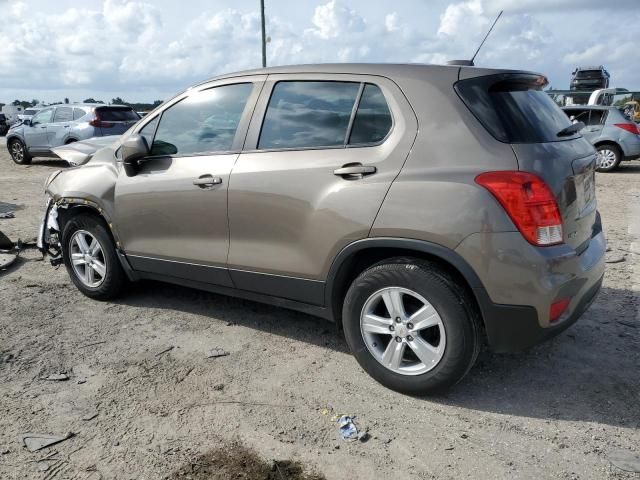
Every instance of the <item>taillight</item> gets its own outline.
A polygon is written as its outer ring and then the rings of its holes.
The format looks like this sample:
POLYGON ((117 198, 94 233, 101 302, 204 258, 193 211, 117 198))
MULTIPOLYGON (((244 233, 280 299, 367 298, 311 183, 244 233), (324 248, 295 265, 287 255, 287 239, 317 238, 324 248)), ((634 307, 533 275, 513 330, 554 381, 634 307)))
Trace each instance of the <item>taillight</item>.
POLYGON ((561 316, 566 310, 570 303, 571 299, 569 298, 565 298, 557 301, 551 304, 549 314, 549 319, 550 323, 555 323, 561 316))
POLYGON ((633 123, 616 123, 615 126, 619 128, 623 129, 633 134, 640 135, 640 129, 637 124, 633 123))
POLYGON ((558 244, 563 242, 562 220, 557 203, 553 194, 545 182, 535 174, 517 171, 496 171, 479 174, 475 180, 478 184, 486 188, 497 199, 523 236, 530 243, 537 246, 546 246, 558 244))
POLYGON ((110 128, 114 126, 114 124, 112 123, 106 122, 101 120, 97 111, 93 113, 94 117, 91 121, 88 122, 91 126, 101 128, 110 128))

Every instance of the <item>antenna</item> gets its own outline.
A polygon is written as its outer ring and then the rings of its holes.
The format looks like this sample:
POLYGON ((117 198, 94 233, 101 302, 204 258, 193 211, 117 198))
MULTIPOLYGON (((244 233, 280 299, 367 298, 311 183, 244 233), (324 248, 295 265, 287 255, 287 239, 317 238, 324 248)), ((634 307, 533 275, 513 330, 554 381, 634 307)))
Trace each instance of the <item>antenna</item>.
POLYGON ((501 10, 490 28, 473 56, 470 61, 472 65, 474 64, 474 60, 477 55, 495 26, 499 19, 503 13, 503 10, 501 10))

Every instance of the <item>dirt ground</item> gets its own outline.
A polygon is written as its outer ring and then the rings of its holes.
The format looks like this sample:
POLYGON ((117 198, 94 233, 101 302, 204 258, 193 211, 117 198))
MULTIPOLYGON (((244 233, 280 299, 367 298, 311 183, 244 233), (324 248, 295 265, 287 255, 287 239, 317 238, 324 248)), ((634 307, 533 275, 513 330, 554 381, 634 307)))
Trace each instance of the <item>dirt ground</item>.
MULTIPOLYGON (((608 268, 603 289, 595 303, 578 323, 557 338, 520 355, 494 355, 484 351, 468 376, 444 397, 411 398, 380 387, 361 370, 330 323, 303 314, 241 300, 153 282, 136 283, 117 301, 100 303, 86 298, 71 285, 64 268, 54 269, 33 250, 25 251, 17 265, 0 274, 0 479, 320 478, 335 479, 403 478, 408 479, 512 478, 566 479, 640 478, 611 464, 613 458, 640 452, 640 162, 631 162, 614 174, 597 174, 597 193, 610 247, 608 268), (354 414, 357 426, 371 435, 367 442, 348 443, 340 439, 334 414, 354 414), (22 446, 21 435, 28 433, 74 436, 53 446, 32 453, 22 446), (230 353, 227 357, 207 358, 216 346, 230 353), (65 373, 67 381, 44 380, 48 375, 65 373)), ((35 237, 42 209, 44 179, 63 163, 36 159, 31 167, 13 165, 0 138, 0 201, 17 205, 14 219, 0 219, 0 229, 13 240, 35 237)))

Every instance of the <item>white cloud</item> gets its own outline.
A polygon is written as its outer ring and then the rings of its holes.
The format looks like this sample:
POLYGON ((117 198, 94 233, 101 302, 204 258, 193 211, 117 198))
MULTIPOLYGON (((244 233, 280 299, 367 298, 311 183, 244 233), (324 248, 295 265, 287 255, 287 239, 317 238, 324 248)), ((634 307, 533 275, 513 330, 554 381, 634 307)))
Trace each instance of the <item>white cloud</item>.
MULTIPOLYGON (((304 15, 296 18, 274 7, 267 11, 267 30, 272 40, 268 47, 268 62, 273 65, 320 62, 361 61, 444 63, 452 58, 470 58, 495 17, 497 9, 505 8, 506 12, 476 59, 478 65, 536 70, 549 75, 557 87, 567 87, 572 68, 581 63, 605 64, 611 72, 614 85, 640 89, 640 68, 635 60, 638 50, 635 32, 640 24, 640 8, 613 8, 606 12, 592 0, 456 0, 427 11, 429 17, 413 16, 404 6, 339 0, 317 0, 312 6, 305 6, 304 15)), ((246 9, 237 0, 232 8, 214 8, 205 3, 195 10, 191 2, 183 4, 196 13, 179 22, 156 2, 140 0, 96 0, 88 6, 58 9, 52 13, 30 8, 23 2, 3 2, 4 13, 0 18, 0 101, 10 101, 9 96, 55 95, 54 99, 77 94, 102 98, 109 93, 137 100, 149 100, 170 95, 196 82, 221 73, 260 66, 260 17, 256 8, 246 9)), ((628 0, 615 0, 613 4, 632 5, 628 0)), ((633 6, 640 6, 640 0, 633 0, 633 6)))

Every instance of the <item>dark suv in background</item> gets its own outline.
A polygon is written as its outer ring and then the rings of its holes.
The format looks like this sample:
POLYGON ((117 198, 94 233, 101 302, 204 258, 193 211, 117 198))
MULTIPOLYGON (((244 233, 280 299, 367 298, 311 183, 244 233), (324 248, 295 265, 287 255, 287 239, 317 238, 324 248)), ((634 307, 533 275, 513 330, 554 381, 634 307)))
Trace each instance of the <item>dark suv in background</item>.
POLYGON ((577 67, 572 73, 570 84, 570 90, 589 92, 593 91, 597 89, 608 88, 610 77, 609 72, 601 65, 599 66, 593 66, 577 67))
POLYGON ((153 111, 116 142, 97 151, 86 165, 52 174, 45 186, 49 197, 38 245, 57 264, 64 262, 72 281, 88 297, 108 300, 121 292, 128 280, 155 279, 297 309, 339 323, 359 364, 381 383, 399 391, 416 394, 440 390, 457 382, 469 371, 485 338, 496 352, 518 351, 559 333, 578 319, 598 293, 604 271, 605 240, 596 206, 594 175, 596 151, 543 89, 547 78, 534 73, 467 67, 377 64, 286 66, 225 75, 190 88, 153 111))

